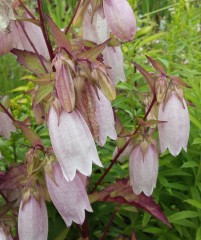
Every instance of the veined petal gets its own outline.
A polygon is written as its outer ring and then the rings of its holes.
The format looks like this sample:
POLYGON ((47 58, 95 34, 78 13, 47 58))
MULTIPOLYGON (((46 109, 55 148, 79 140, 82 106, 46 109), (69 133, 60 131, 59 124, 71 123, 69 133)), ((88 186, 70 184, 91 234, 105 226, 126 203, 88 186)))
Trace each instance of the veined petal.
MULTIPOLYGON (((39 27, 32 23, 28 22, 24 22, 23 24, 22 22, 23 27, 31 41, 35 47, 39 54, 48 59, 49 57, 49 55, 47 47, 41 30, 40 27, 39 27)), ((23 30, 21 25, 17 22, 16 21, 11 23, 11 32, 12 30, 15 37, 14 38, 14 48, 18 49, 19 50, 24 50, 32 52, 35 52, 23 30)))
POLYGON ((94 15, 92 20, 92 10, 90 4, 84 18, 83 27, 83 37, 84 39, 92 41, 98 44, 100 44, 107 40, 109 38, 110 34, 110 31, 106 20, 107 19, 103 18, 97 11, 94 15))
POLYGON ((48 234, 48 219, 46 206, 44 201, 42 199, 39 203, 35 198, 36 197, 31 196, 31 197, 24 205, 21 201, 18 218, 18 227, 19 239, 22 240, 47 240, 48 234))
POLYGON ((114 84, 117 84, 119 80, 123 82, 127 81, 126 80, 124 70, 124 65, 123 54, 120 46, 118 47, 106 47, 103 52, 103 56, 105 64, 112 68, 107 70, 107 71, 111 80, 112 80, 114 84))
POLYGON ((99 166, 103 166, 102 165, 99 159, 94 141, 89 129, 86 123, 78 111, 74 110, 73 112, 69 113, 63 111, 60 116, 59 121, 55 111, 53 107, 51 107, 49 115, 49 132, 52 145, 53 149, 58 160, 60 164, 64 175, 67 181, 72 181, 76 174, 76 170, 87 176, 90 176, 92 171, 92 161, 99 166))
POLYGON ((118 139, 117 138, 116 130, 115 129, 115 125, 114 116, 112 108, 111 103, 103 94, 99 89, 98 92, 99 100, 94 91, 94 96, 96 107, 95 111, 97 120, 99 127, 99 138, 98 142, 100 146, 104 146, 106 142, 107 138, 107 136, 114 140, 118 139))
POLYGON ((158 155, 155 147, 152 143, 149 147, 143 158, 143 155, 142 150, 139 144, 133 150, 130 156, 129 164, 130 176, 130 182, 133 188, 134 193, 138 195, 143 191, 145 195, 149 196, 152 194, 153 190, 156 185, 156 183, 158 172, 158 155))
POLYGON ((74 222, 81 225, 84 221, 85 217, 85 210, 91 212, 93 211, 89 202, 89 200, 83 184, 77 174, 73 180, 73 181, 69 182, 65 179, 62 173, 62 171, 58 163, 54 163, 54 174, 55 182, 53 182, 51 178, 46 174, 46 180, 49 193, 52 200, 55 206, 60 214, 64 220, 68 228, 73 222, 74 222))
POLYGON ((175 156, 177 156, 184 147, 185 152, 186 150, 187 152, 187 147, 190 129, 190 122, 188 110, 185 100, 183 98, 183 105, 181 101, 177 96, 175 92, 173 92, 164 106, 164 103, 161 103, 159 107, 159 111, 158 118, 159 121, 165 121, 167 122, 158 124, 158 126, 160 145, 161 151, 162 153, 168 148, 171 154, 175 156))
POLYGON ((103 0, 103 7, 105 16, 108 24, 111 30, 116 37, 123 41, 131 41, 134 37, 136 30, 136 20, 133 12, 131 7, 127 1, 128 0, 103 0))

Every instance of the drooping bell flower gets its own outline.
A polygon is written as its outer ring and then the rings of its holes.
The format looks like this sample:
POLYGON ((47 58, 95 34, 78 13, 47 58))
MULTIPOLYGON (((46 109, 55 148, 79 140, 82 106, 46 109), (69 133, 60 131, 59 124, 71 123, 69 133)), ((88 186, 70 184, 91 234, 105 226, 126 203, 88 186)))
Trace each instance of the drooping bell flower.
POLYGON ((124 63, 123 54, 120 46, 116 47, 107 47, 103 52, 104 63, 110 67, 107 71, 110 77, 114 84, 116 84, 120 81, 125 82, 126 80, 125 74, 124 71, 124 63))
POLYGON ((188 109, 186 103, 184 99, 181 100, 175 91, 174 91, 172 92, 171 92, 169 97, 167 101, 160 104, 159 108, 158 119, 160 121, 166 121, 163 123, 159 123, 158 126, 160 144, 160 148, 162 153, 168 148, 171 154, 175 156, 177 156, 183 148, 186 152, 187 151, 187 147, 189 135, 190 127, 190 122, 188 109))
POLYGON ((63 111, 62 110, 59 120, 55 108, 51 107, 48 120, 49 132, 52 145, 55 154, 59 162, 63 172, 64 176, 68 182, 74 179, 77 170, 81 173, 86 176, 90 176, 92 171, 92 161, 99 166, 102 167, 96 148, 93 138, 87 125, 80 113, 76 110, 70 113, 63 111))
POLYGON ((113 34, 122 41, 132 41, 136 32, 136 20, 132 9, 127 0, 103 0, 103 6, 105 17, 110 28, 113 34))
POLYGON ((84 186, 77 174, 74 179, 72 181, 68 182, 64 177, 61 169, 58 163, 55 163, 53 167, 53 173, 54 181, 46 172, 46 181, 48 190, 51 198, 55 206, 67 225, 67 227, 71 226, 72 222, 74 222, 81 225, 84 221, 85 217, 85 210, 92 212, 93 210, 92 209, 84 186))
POLYGON ((42 240, 47 240, 48 234, 48 218, 46 206, 44 200, 38 200, 33 196, 31 196, 27 202, 23 203, 23 200, 21 201, 18 218, 18 228, 19 240, 37 240, 35 239, 42 240))
POLYGON ((10 137, 10 133, 13 132, 17 131, 16 130, 15 126, 13 124, 12 120, 10 119, 6 113, 2 112, 0 112, 0 135, 1 135, 7 139, 11 138, 10 137))
POLYGON ((96 91, 93 91, 95 103, 95 111, 96 117, 99 127, 99 137, 98 142, 100 146, 104 146, 108 137, 109 137, 114 140, 118 139, 117 138, 117 134, 116 134, 114 117, 113 110, 110 102, 103 94, 99 89, 98 92, 98 97, 95 92, 96 91))
POLYGON ((64 110, 68 112, 72 112, 74 110, 75 104, 75 93, 72 76, 71 77, 70 66, 69 68, 67 61, 66 62, 65 57, 62 56, 62 53, 58 53, 53 61, 56 71, 56 88, 58 97, 62 106, 64 110))
MULTIPOLYGON (((110 35, 110 31, 106 18, 101 14, 100 10, 94 13, 94 16, 91 8, 89 4, 88 10, 87 9, 83 23, 83 37, 84 39, 92 41, 98 44, 100 44, 109 39, 110 35)), ((107 70, 109 76, 113 82, 114 83, 116 84, 119 80, 121 81, 125 81, 125 76, 123 62, 123 54, 120 46, 118 47, 107 47, 102 51, 104 62, 105 64, 111 68, 107 70)))
POLYGON ((130 181, 131 186, 132 184, 133 192, 137 195, 138 195, 143 192, 145 195, 150 196, 152 193, 156 185, 156 183, 158 172, 158 154, 155 145, 151 143, 146 143, 148 144, 145 152, 144 150, 143 150, 140 144, 139 144, 132 150, 129 161, 130 181))
POLYGON ((115 128, 115 124, 113 111, 112 106, 109 100, 105 97, 101 91, 97 89, 97 93, 90 85, 86 83, 85 86, 82 91, 78 96, 77 103, 77 108, 84 118, 91 132, 96 143, 100 145, 100 146, 104 146, 108 137, 109 137, 114 140, 116 140, 117 136, 115 128))

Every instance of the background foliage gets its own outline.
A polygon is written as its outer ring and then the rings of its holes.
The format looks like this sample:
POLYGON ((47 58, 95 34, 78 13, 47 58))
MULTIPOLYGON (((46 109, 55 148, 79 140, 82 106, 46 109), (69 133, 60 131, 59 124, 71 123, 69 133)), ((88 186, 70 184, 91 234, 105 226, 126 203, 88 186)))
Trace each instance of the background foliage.
MULTIPOLYGON (((192 87, 185 94, 190 106, 191 129, 188 152, 183 151, 176 159, 167 152, 160 157, 160 166, 157 187, 153 194, 153 196, 162 208, 172 225, 172 229, 169 229, 164 225, 153 218, 148 214, 131 207, 112 204, 96 203, 92 205, 94 213, 89 215, 89 223, 91 239, 100 239, 111 216, 115 210, 116 215, 110 228, 106 239, 131 239, 132 231, 134 231, 138 239, 145 240, 152 239, 167 240, 165 239, 177 240, 182 239, 187 240, 201 240, 201 103, 200 98, 201 92, 201 1, 179 0, 129 0, 136 14, 138 25, 138 31, 133 42, 122 45, 125 58, 125 67, 127 82, 118 84, 118 96, 113 105, 124 126, 132 129, 137 123, 135 119, 144 115, 143 95, 148 89, 145 81, 132 65, 132 61, 136 61, 148 70, 152 71, 145 57, 146 54, 160 61, 166 68, 168 74, 178 75, 192 87)), ((32 83, 18 80, 28 80, 31 76, 17 64, 13 56, 8 55, 0 58, 0 84, 2 93, 7 93, 12 97, 11 108, 17 119, 24 119, 29 115, 33 121, 33 115, 30 111, 31 101, 30 97, 25 93, 32 88, 32 83)), ((26 141, 19 132, 7 141, 0 140, 0 149, 4 158, 0 163, 0 168, 4 170, 15 161, 23 161, 26 141)), ((66 230, 65 225, 53 206, 48 204, 50 229, 49 240, 78 239, 79 232, 76 226, 66 230)), ((46 10, 61 28, 67 25, 72 14, 76 1, 46 0, 44 5, 46 10)), ((128 176, 128 160, 124 164, 119 163, 114 166, 109 175, 105 178, 104 183, 112 182, 119 178, 128 176)), ((109 165, 115 146, 114 142, 109 141, 105 148, 99 148, 100 157, 105 167, 109 165)), ((37 127, 35 123, 34 128, 48 146, 49 140, 47 129, 43 126, 37 127)), ((89 188, 93 186, 94 182, 100 177, 102 171, 94 169, 89 188)))

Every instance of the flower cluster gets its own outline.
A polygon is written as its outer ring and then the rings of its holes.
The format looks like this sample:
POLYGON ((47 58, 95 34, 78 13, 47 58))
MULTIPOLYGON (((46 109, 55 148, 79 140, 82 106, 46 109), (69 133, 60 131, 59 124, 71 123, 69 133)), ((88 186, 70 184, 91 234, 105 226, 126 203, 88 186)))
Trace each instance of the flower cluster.
MULTIPOLYGON (((82 226, 85 219, 85 211, 93 212, 87 193, 87 181, 92 173, 92 162, 99 167, 103 167, 96 148, 96 144, 103 148, 108 138, 115 140, 120 136, 111 103, 116 97, 115 85, 120 81, 126 81, 123 64, 123 56, 120 43, 133 40, 136 30, 136 21, 132 9, 127 0, 92 0, 80 1, 74 17, 75 26, 81 20, 82 24, 78 36, 74 34, 67 39, 67 31, 61 31, 50 17, 46 17, 55 45, 53 50, 46 27, 40 0, 38 2, 38 7, 40 19, 38 21, 22 2, 0 0, 0 56, 10 52, 17 56, 18 62, 30 70, 35 75, 34 82, 34 88, 29 91, 33 104, 33 111, 38 124, 46 123, 49 133, 51 146, 47 147, 36 133, 30 127, 29 118, 22 122, 15 120, 10 111, 8 97, 0 97, 0 135, 4 138, 10 138, 11 133, 19 128, 31 143, 25 157, 25 163, 10 167, 6 173, 0 172, 0 192, 13 209, 18 209, 18 234, 20 240, 46 240, 48 236, 48 218, 46 202, 51 200, 68 227, 74 222, 82 226)), ((156 142, 151 135, 158 125, 160 148, 162 154, 167 148, 174 157, 179 154, 182 148, 187 149, 190 124, 187 106, 183 96, 182 86, 186 85, 177 76, 168 76, 160 64, 148 57, 149 61, 160 74, 147 73, 143 68, 135 64, 148 81, 152 92, 146 99, 147 114, 144 119, 140 119, 136 132, 127 134, 123 150, 114 152, 114 157, 119 154, 122 162, 125 157, 129 156, 130 183, 127 187, 137 195, 143 193, 150 197, 156 184, 158 169, 158 152, 156 142), (149 98, 153 97, 152 103, 149 98)), ((11 232, 12 223, 16 221, 10 218, 9 221, 0 221, 0 239, 12 239, 11 232)), ((2 219, 10 214, 6 211, 2 215, 2 219)))

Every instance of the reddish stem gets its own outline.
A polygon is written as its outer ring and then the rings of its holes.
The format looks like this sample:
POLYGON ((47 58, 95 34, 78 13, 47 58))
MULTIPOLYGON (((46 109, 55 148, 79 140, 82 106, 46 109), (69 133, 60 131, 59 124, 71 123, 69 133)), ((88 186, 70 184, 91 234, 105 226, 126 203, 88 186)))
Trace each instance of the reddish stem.
MULTIPOLYGON (((96 183, 94 187, 90 193, 92 193, 96 190, 99 185, 103 180, 109 172, 113 166, 116 162, 120 155, 123 153, 126 148, 130 143, 132 141, 132 137, 138 132, 141 126, 141 124, 139 124, 137 128, 135 130, 131 136, 126 142, 123 146, 124 147, 120 148, 116 155, 113 159, 108 167, 103 174, 96 183)), ((151 110, 153 106, 156 101, 156 96, 155 94, 150 105, 143 119, 143 120, 147 120, 146 119, 151 110)))
POLYGON ((16 121, 11 114, 4 106, 1 102, 0 104, 0 108, 4 109, 3 110, 13 122, 17 122, 16 121))
POLYGON ((108 232, 110 227, 111 226, 113 221, 115 217, 117 212, 116 213, 116 209, 111 216, 111 217, 107 225, 101 238, 100 239, 100 240, 104 240, 107 235, 108 232))
POLYGON ((65 30, 65 34, 67 34, 75 18, 77 13, 82 1, 80 0, 78 0, 78 2, 74 12, 74 14, 69 23, 65 30))
POLYGON ((38 58, 46 73, 48 73, 48 71, 42 59, 42 58, 34 45, 29 36, 25 30, 23 25, 20 21, 19 23, 27 39, 31 46, 34 50, 34 51, 36 54, 38 58))
POLYGON ((89 240, 89 230, 88 223, 87 212, 85 215, 85 219, 83 224, 81 225, 81 229, 82 239, 85 240, 89 240))
POLYGON ((47 46, 51 61, 54 59, 54 55, 51 43, 49 37, 47 30, 45 26, 45 20, 42 4, 42 0, 37 0, 38 4, 38 9, 40 17, 40 22, 44 38, 47 46))

